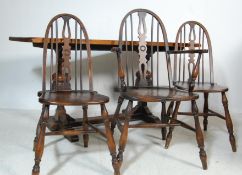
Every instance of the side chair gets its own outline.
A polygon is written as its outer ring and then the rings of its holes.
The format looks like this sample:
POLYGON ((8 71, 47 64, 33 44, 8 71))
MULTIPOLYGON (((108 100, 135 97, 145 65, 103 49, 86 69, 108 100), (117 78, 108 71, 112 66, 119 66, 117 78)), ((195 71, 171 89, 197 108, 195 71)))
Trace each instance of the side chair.
MULTIPOLYGON (((117 106, 112 123, 111 128, 113 132, 116 126, 121 133, 119 141, 119 146, 117 156, 119 168, 121 167, 123 160, 123 155, 128 138, 128 134, 129 128, 161 128, 162 138, 166 139, 166 127, 170 126, 172 129, 176 126, 183 125, 178 121, 174 119, 172 123, 168 123, 169 119, 169 113, 172 109, 166 109, 166 102, 176 102, 175 109, 172 115, 172 118, 176 118, 180 103, 183 101, 191 101, 192 108, 195 124, 195 130, 197 143, 200 150, 200 157, 203 169, 207 169, 207 157, 204 148, 204 143, 203 134, 199 123, 196 99, 198 99, 198 95, 192 93, 194 82, 197 76, 201 53, 207 52, 206 50, 180 51, 178 52, 182 54, 192 54, 197 56, 197 62, 191 70, 191 75, 189 81, 189 92, 176 89, 172 83, 172 73, 170 59, 170 54, 179 53, 169 50, 175 46, 171 43, 168 43, 167 34, 163 23, 159 17, 152 11, 144 9, 135 9, 125 15, 121 23, 119 33, 119 46, 112 49, 112 51, 116 53, 117 56, 120 93, 117 106), (155 103, 153 102, 161 104, 160 118, 156 117, 152 120, 149 119, 151 112, 147 112, 148 108, 146 103, 155 103), (118 116, 122 105, 125 100, 129 102, 124 112, 125 120, 120 120, 118 116), (142 116, 143 122, 136 123, 130 122, 137 116, 142 116), (163 85, 161 80, 165 80, 166 83, 163 85), (133 107, 134 102, 137 102, 137 106, 133 107)), ((119 171, 117 175, 121 174, 119 171)), ((167 140, 167 145, 169 141, 167 140)))
POLYGON ((110 128, 109 117, 105 105, 110 99, 106 96, 102 95, 93 89, 93 66, 89 38, 86 30, 80 19, 73 15, 69 14, 59 14, 52 18, 48 24, 45 34, 43 49, 43 68, 42 91, 38 92, 39 97, 39 101, 42 105, 42 110, 36 131, 36 136, 34 140, 35 162, 32 172, 32 175, 39 175, 40 169, 40 163, 44 149, 45 136, 58 135, 69 136, 83 134, 84 147, 88 147, 89 133, 95 133, 97 132, 106 137, 109 150, 112 157, 113 165, 116 163, 116 147, 110 128), (57 130, 48 132, 46 129, 49 119, 49 108, 52 106, 56 107, 61 106, 80 106, 83 111, 83 119, 82 126, 73 128, 60 128, 57 130), (96 105, 100 106, 101 112, 105 128, 105 132, 100 129, 88 122, 88 105, 96 105), (85 76, 84 70, 87 70, 87 79, 85 76))
MULTIPOLYGON (((208 117, 213 116, 225 120, 226 126, 228 131, 230 143, 232 148, 232 152, 236 152, 236 143, 234 135, 232 119, 231 118, 228 106, 228 100, 226 96, 226 92, 228 92, 228 87, 223 86, 216 83, 214 79, 213 56, 212 50, 212 46, 209 34, 206 28, 200 23, 196 21, 187 21, 180 26, 176 36, 175 44, 175 51, 184 50, 188 51, 190 50, 194 50, 195 44, 199 44, 199 49, 207 49, 209 54, 202 54, 201 59, 201 63, 199 67, 198 77, 194 85, 193 92, 203 94, 204 100, 203 108, 202 112, 197 113, 199 116, 203 116, 203 121, 204 131, 207 131, 208 117), (224 110, 224 114, 221 114, 209 108, 209 98, 209 94, 221 94, 222 103, 224 110), (179 43, 189 43, 189 47, 179 47, 179 43)), ((184 90, 188 90, 189 84, 189 73, 190 69, 189 65, 194 65, 194 55, 188 59, 186 59, 184 54, 174 54, 173 78, 173 82, 174 86, 180 89, 184 90)), ((180 111, 176 114, 181 115, 193 115, 193 112, 182 112, 180 111)))

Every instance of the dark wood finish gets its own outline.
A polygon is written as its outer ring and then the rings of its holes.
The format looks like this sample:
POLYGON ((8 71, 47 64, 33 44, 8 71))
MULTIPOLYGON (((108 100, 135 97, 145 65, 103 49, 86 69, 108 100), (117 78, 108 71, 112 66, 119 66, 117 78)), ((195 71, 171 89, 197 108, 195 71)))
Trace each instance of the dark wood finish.
POLYGON ((49 107, 48 105, 44 105, 42 109, 42 113, 40 119, 40 121, 37 127, 40 127, 36 130, 40 130, 38 131, 36 136, 35 141, 36 144, 34 145, 35 157, 35 163, 32 171, 32 175, 38 175, 40 170, 40 162, 43 154, 44 148, 45 137, 46 127, 48 121, 49 115, 49 107))
POLYGON ((208 119, 208 99, 209 93, 208 92, 204 92, 204 106, 203 106, 204 120, 203 121, 204 131, 207 131, 208 119))
MULTIPOLYGON (((168 123, 168 118, 166 112, 166 102, 160 102, 162 103, 161 118, 161 122, 165 124, 168 123)), ((167 131, 166 127, 163 127, 161 128, 162 140, 165 140, 166 139, 167 131)))
POLYGON ((190 94, 185 91, 178 91, 178 90, 174 88, 164 87, 149 87, 151 88, 145 87, 147 88, 139 87, 141 88, 133 87, 129 87, 127 91, 121 92, 121 96, 126 99, 135 101, 148 102, 161 102, 161 99, 164 99, 166 101, 188 101, 192 99, 197 99, 198 97, 198 95, 194 94, 190 94))
MULTIPOLYGON (((119 41, 120 40, 110 40, 94 39, 90 39, 89 41, 91 49, 91 50, 104 51, 109 51, 114 47, 118 47, 119 41)), ((42 37, 9 37, 10 42, 11 41, 26 42, 31 42, 35 48, 36 47, 43 48, 44 38, 42 37)), ((132 44, 137 50, 138 45, 138 41, 132 41, 134 42, 128 41, 127 42, 129 49, 132 44)), ((164 50, 165 43, 163 42, 158 42, 159 50, 164 50)), ((171 42, 169 42, 168 45, 171 50, 173 50, 175 46, 175 43, 171 42)), ((72 40, 70 42, 71 47, 73 48, 75 44, 75 42, 76 41, 72 40)), ((147 42, 147 46, 150 47, 153 43, 151 42, 147 42)), ((86 50, 85 44, 86 44, 84 40, 82 44, 84 50, 85 48, 86 50)), ((59 39, 58 43, 63 43, 63 39, 59 39)), ((78 44, 80 44, 80 40, 78 38, 77 43, 78 44)), ((51 39, 50 38, 47 40, 49 44, 51 39)), ((188 47, 188 44, 185 46, 188 47)), ((50 48, 50 45, 47 46, 50 48)))
MULTIPOLYGON (((176 123, 178 110, 180 105, 180 101, 179 101, 175 104, 175 108, 173 114, 172 112, 172 117, 170 121, 170 124, 172 124, 176 123)), ((167 135, 166 143, 165 144, 165 148, 168 149, 170 143, 172 138, 172 132, 174 129, 174 128, 172 125, 170 128, 169 126, 169 131, 167 135)))
MULTIPOLYGON (((123 160, 123 155, 128 138, 128 128, 161 128, 162 138, 166 140, 166 127, 169 127, 169 131, 170 135, 167 139, 167 146, 170 141, 171 131, 175 126, 184 124, 176 119, 177 112, 173 114, 173 119, 169 121, 169 116, 172 112, 173 105, 176 101, 176 112, 181 101, 191 101, 193 108, 196 129, 192 130, 196 132, 197 140, 200 150, 200 156, 204 170, 207 168, 206 158, 206 154, 204 150, 204 142, 203 137, 197 116, 198 112, 195 108, 196 106, 195 100, 198 99, 198 95, 191 93, 194 87, 194 83, 197 77, 201 54, 207 52, 206 50, 202 49, 191 51, 179 51, 179 53, 186 54, 190 54, 194 53, 198 54, 196 62, 191 70, 191 73, 189 79, 189 92, 181 90, 177 90, 172 83, 172 78, 170 58, 170 54, 177 54, 177 52, 170 52, 165 28, 159 17, 151 11, 144 9, 136 9, 129 12, 123 19, 120 26, 118 47, 113 48, 112 51, 116 53, 117 57, 120 94, 115 115, 118 114, 124 100, 128 100, 127 108, 124 111, 125 120, 121 121, 114 117, 114 121, 112 124, 112 130, 114 129, 116 123, 121 133, 117 158, 119 168, 121 167, 123 160), (161 118, 153 117, 147 106, 147 102, 159 102, 161 105, 161 118), (138 123, 133 124, 129 121, 133 118, 141 115, 144 122, 137 124, 138 123), (166 86, 161 86, 161 79, 167 74, 167 82, 166 86), (164 43, 164 49, 160 51, 156 44, 161 42, 164 43), (134 43, 135 38, 138 37, 138 50, 135 50, 134 43), (166 102, 171 102, 169 109, 166 110, 166 102), (164 70, 168 71, 164 74, 160 78, 160 72, 164 70), (133 102, 135 101, 139 102, 137 106, 133 107, 133 102), (165 59, 165 64, 162 68, 162 59, 165 59), (147 46, 150 41, 151 45, 147 46)), ((180 47, 184 47, 187 45, 180 45, 180 47)), ((118 175, 120 174, 118 169, 118 175)))
MULTIPOLYGON (((74 119, 66 113, 64 106, 57 106, 56 112, 55 116, 50 116, 47 127, 52 130, 56 131, 61 128, 70 128, 82 125, 82 119, 74 119)), ((89 40, 90 46, 92 50, 110 51, 113 48, 117 47, 119 43, 119 40, 100 40, 97 39, 93 40, 89 40)), ((145 121, 149 121, 152 122, 157 121, 158 118, 152 115, 148 108, 146 103, 141 103, 135 108, 137 109, 134 113, 132 119, 141 119, 145 121)), ((42 37, 9 37, 9 41, 27 42, 31 42, 34 47, 38 47, 43 48, 44 44, 44 39, 48 44, 47 46, 50 50, 51 46, 51 38, 46 39, 42 37)), ((147 42, 147 50, 151 51, 151 46, 153 46, 153 52, 156 52, 157 48, 161 51, 165 50, 165 42, 156 42, 147 42)), ((138 45, 138 41, 125 41, 127 44, 127 48, 131 50, 131 45, 133 45, 133 51, 137 51, 138 45)), ((89 122, 94 124, 102 122, 102 116, 98 117, 89 117, 89 122)), ((75 45, 78 44, 77 47, 79 49, 80 40, 78 38, 76 43, 75 40, 71 39, 70 42, 71 49, 75 49, 75 45)), ((65 136, 69 141, 74 142, 79 140, 77 136, 65 136)), ((53 42, 53 47, 55 47, 55 42, 58 41, 58 43, 63 43, 63 38, 57 39, 53 38, 54 44, 53 42)), ((174 50, 175 44, 169 41, 168 46, 170 50, 174 50)), ((83 40, 81 46, 83 50, 86 49, 85 40, 83 40)), ((37 96, 41 96, 41 92, 39 92, 37 96)), ((185 44, 187 48, 190 45, 185 44)), ((182 43, 181 47, 184 45, 182 43)))
MULTIPOLYGON (((187 80, 187 76, 189 76, 189 65, 194 64, 194 55, 189 55, 189 59, 184 59, 184 55, 180 56, 179 51, 190 51, 195 49, 194 43, 198 44, 200 49, 207 49, 209 54, 202 54, 201 59, 201 63, 199 67, 198 77, 194 85, 193 93, 194 92, 204 93, 204 103, 203 112, 199 113, 199 115, 204 117, 203 123, 205 132, 207 130, 208 120, 208 116, 215 116, 225 120, 229 135, 229 138, 232 149, 232 151, 236 152, 236 145, 235 138, 233 132, 233 126, 232 122, 228 108, 228 104, 227 99, 225 94, 228 90, 228 88, 215 83, 214 78, 213 58, 211 41, 208 32, 204 26, 200 23, 196 21, 187 21, 181 25, 178 31, 176 38, 175 51, 177 53, 174 58, 174 74, 173 81, 174 85, 180 89, 187 90, 190 83, 187 80), (209 108, 209 93, 220 93, 222 96, 222 102, 224 109, 225 116, 214 111, 209 108), (191 46, 182 48, 180 47, 181 43, 187 43, 191 46)), ((182 112, 178 112, 178 115, 192 115, 191 111, 187 113, 182 112)))
POLYGON ((200 150, 199 152, 201 161, 202 163, 203 169, 207 170, 207 158, 206 153, 204 149, 204 140, 202 131, 200 125, 198 115, 198 110, 195 100, 192 100, 192 112, 194 116, 195 124, 196 139, 198 144, 198 146, 200 150))
POLYGON ((55 104, 66 106, 70 105, 74 106, 85 105, 93 105, 97 104, 106 103, 109 101, 109 98, 103 95, 98 94, 97 92, 79 91, 59 91, 54 93, 50 91, 47 91, 40 96, 39 101, 39 102, 51 105, 57 105, 55 104))
POLYGON ((98 133, 105 137, 112 157, 112 164, 116 175, 117 163, 116 148, 110 127, 109 117, 105 105, 109 100, 109 98, 100 94, 93 90, 93 72, 91 52, 88 35, 84 26, 80 20, 77 17, 70 14, 60 14, 52 18, 47 27, 44 40, 43 41, 43 72, 42 91, 38 92, 39 97, 39 101, 43 106, 41 115, 36 130, 36 136, 34 140, 35 164, 32 171, 32 175, 39 175, 41 158, 43 154, 45 136, 58 135, 63 135, 72 139, 78 139, 78 135, 83 134, 84 147, 88 147, 89 133, 98 133), (74 128, 65 126, 64 123, 70 122, 67 116, 64 106, 82 106, 83 112, 83 116, 82 125, 74 128), (100 105, 101 113, 105 127, 105 131, 101 130, 88 121, 88 105, 100 105), (46 128, 49 121, 49 106, 54 104, 57 108, 55 119, 61 121, 62 125, 52 126, 57 128, 54 131, 46 132, 46 128), (88 74, 88 82, 84 82, 82 77, 83 67, 87 66, 88 74), (87 65, 83 65, 82 62, 83 57, 82 56, 84 51, 87 56, 87 65), (85 51, 82 47, 82 41, 85 41, 85 51), (70 60, 74 60, 73 65, 74 63, 73 70, 70 60), (74 30, 71 30, 71 26, 74 26, 74 30), (51 75, 46 75, 48 71, 51 75), (84 88, 87 83, 87 89, 84 88), (63 38, 60 41, 59 37, 63 38))

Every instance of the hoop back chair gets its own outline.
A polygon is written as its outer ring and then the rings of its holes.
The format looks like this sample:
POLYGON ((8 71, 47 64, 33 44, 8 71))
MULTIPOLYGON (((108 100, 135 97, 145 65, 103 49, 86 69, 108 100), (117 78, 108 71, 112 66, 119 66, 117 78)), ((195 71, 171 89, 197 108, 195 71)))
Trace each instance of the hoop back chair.
MULTIPOLYGON (((177 33, 176 40, 175 50, 178 51, 182 49, 188 50, 192 50, 195 48, 194 43, 199 44, 199 48, 208 50, 208 54, 202 54, 201 59, 201 63, 199 67, 198 77, 194 85, 193 92, 202 93, 204 94, 204 101, 203 112, 200 112, 199 115, 204 117, 203 123, 205 132, 207 130, 208 120, 208 116, 215 116, 225 120, 227 128, 232 149, 235 153, 236 147, 235 138, 233 132, 233 126, 228 107, 228 101, 226 95, 228 88, 215 83, 214 79, 213 58, 211 41, 208 32, 204 26, 200 23, 196 21, 187 21, 181 25, 177 33), (209 108, 209 102, 208 98, 210 93, 221 93, 222 97, 222 102, 224 110, 225 115, 220 114, 209 108), (188 43, 191 45, 188 47, 183 48, 179 47, 179 43, 188 43)), ((187 80, 187 76, 189 76, 189 65, 193 64, 194 66, 194 61, 193 57, 186 59, 184 54, 176 54, 174 57, 174 67, 173 72, 174 70, 173 82, 175 86, 179 88, 184 90, 188 89, 189 84, 187 80)), ((192 115, 192 112, 178 112, 178 114, 183 115, 192 115)))
POLYGON ((83 23, 76 16, 69 14, 59 14, 51 19, 47 27, 43 44, 43 71, 42 90, 39 94, 39 101, 42 105, 42 112, 36 130, 36 136, 34 140, 35 162, 32 172, 33 175, 38 175, 40 170, 40 163, 44 148, 45 136, 56 135, 76 135, 83 134, 84 143, 84 147, 88 147, 88 133, 98 132, 99 133, 107 138, 108 146, 111 152, 113 159, 116 159, 116 149, 113 137, 110 128, 108 114, 105 105, 109 100, 109 98, 100 94, 93 90, 93 70, 91 52, 88 35, 83 23), (83 112, 83 119, 82 126, 73 128, 59 128, 59 130, 46 132, 46 128, 49 120, 49 107, 53 105, 56 106, 82 106, 83 112), (101 114, 104 120, 105 128, 106 131, 104 132, 88 122, 88 115, 87 110, 89 105, 100 105, 101 109, 101 114), (87 78, 85 78, 84 70, 88 71, 87 78), (87 65, 85 65, 85 58, 86 56, 87 65))
MULTIPOLYGON (((200 157, 204 169, 207 169, 206 156, 204 148, 203 134, 198 119, 196 101, 198 95, 174 88, 172 82, 172 76, 170 58, 170 54, 175 54, 169 49, 173 47, 173 45, 168 43, 167 35, 164 25, 158 16, 151 11, 144 9, 135 9, 126 14, 121 23, 119 33, 119 47, 111 49, 117 54, 120 95, 118 99, 118 104, 114 116, 114 120, 111 126, 113 132, 116 125, 121 133, 119 144, 118 155, 117 155, 119 167, 122 165, 123 159, 123 154, 128 138, 128 128, 162 128, 162 135, 166 137, 166 131, 165 127, 170 126, 171 129, 180 124, 179 122, 175 121, 168 123, 168 118, 170 109, 166 110, 166 102, 177 102, 173 116, 176 116, 181 101, 191 101, 195 121, 197 140, 200 150, 200 157), (149 123, 145 122, 131 124, 130 121, 132 119, 133 115, 140 103, 147 103, 149 102, 156 102, 161 103, 161 119, 149 123), (125 120, 121 121, 118 116, 124 100, 128 100, 128 104, 124 112, 125 120), (137 106, 133 108, 133 102, 138 102, 137 106), (161 84, 163 80, 167 83, 165 85, 161 84)), ((198 57, 197 63, 193 68, 191 78, 190 88, 192 89, 193 82, 196 78, 200 57, 198 57)), ((202 50, 195 52, 203 52, 202 50)), ((167 144, 169 144, 169 140, 167 140, 167 144)))

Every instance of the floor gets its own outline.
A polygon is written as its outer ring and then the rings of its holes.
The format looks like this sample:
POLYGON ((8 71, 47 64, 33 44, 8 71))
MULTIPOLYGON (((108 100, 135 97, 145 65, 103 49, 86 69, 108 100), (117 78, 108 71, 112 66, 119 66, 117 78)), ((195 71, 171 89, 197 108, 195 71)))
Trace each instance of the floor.
MULTIPOLYGON (((122 175, 163 175, 167 174, 176 175, 212 175, 216 174, 223 175, 234 174, 232 175, 242 174, 242 151, 241 147, 242 143, 242 127, 239 127, 242 123, 241 115, 234 115, 233 118, 238 150, 235 154, 231 150, 226 129, 223 121, 215 118, 210 118, 208 127, 209 131, 205 133, 206 145, 206 149, 208 157, 208 170, 202 170, 201 163, 199 157, 199 151, 195 139, 194 133, 179 127, 175 129, 169 150, 164 149, 164 141, 161 140, 160 129, 130 129, 128 142, 124 156, 124 163, 121 170, 122 175)), ((41 175, 75 175, 79 174, 94 175, 112 175, 113 172, 109 153, 104 139, 100 135, 92 134, 90 137, 89 148, 83 148, 82 138, 79 143, 70 143, 61 136, 49 137, 46 138, 45 149, 41 164, 41 175)), ((1 109, 0 114, 0 175, 20 175, 31 174, 31 170, 34 163, 34 154, 32 151, 32 146, 35 129, 40 112, 27 110, 13 110, 1 109)), ((115 139, 118 143, 119 132, 116 129, 115 139)), ((192 118, 183 119, 189 123, 193 122, 192 118)))

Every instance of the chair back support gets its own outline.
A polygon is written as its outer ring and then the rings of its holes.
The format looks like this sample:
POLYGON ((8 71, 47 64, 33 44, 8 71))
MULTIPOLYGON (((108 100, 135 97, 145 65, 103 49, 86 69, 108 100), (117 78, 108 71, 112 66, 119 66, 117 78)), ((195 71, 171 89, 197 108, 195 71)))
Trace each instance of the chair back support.
POLYGON ((165 52, 169 50, 167 35, 163 22, 157 15, 151 11, 144 9, 135 9, 126 14, 121 23, 119 33, 119 51, 117 55, 118 56, 119 72, 119 77, 121 81, 121 89, 123 85, 124 86, 132 87, 161 86, 162 78, 166 80, 168 86, 172 86, 171 70, 170 59, 168 54, 165 52), (162 62, 165 69, 162 69, 162 62), (168 71, 165 73, 162 71, 168 71))
MULTIPOLYGON (((175 50, 185 50, 204 49, 208 50, 208 53, 203 53, 201 56, 201 60, 200 62, 198 76, 196 80, 197 83, 203 83, 208 82, 214 84, 213 58, 212 53, 212 48, 210 38, 208 33, 206 29, 203 25, 198 22, 194 21, 187 21, 181 25, 177 33, 176 39, 175 50)), ((190 53, 192 54, 175 54, 174 58, 173 77, 173 82, 174 84, 178 83, 187 82, 195 65, 196 59, 197 58, 195 53, 190 53)))
POLYGON ((52 91, 60 91, 83 90, 84 71, 87 71, 88 79, 89 83, 86 88, 91 91, 93 90, 92 60, 90 47, 88 35, 86 30, 82 22, 76 16, 69 14, 60 14, 52 18, 49 23, 47 27, 44 40, 43 53, 43 80, 42 89, 44 92, 47 88, 52 91), (84 63, 84 57, 86 59, 87 67, 84 63))

